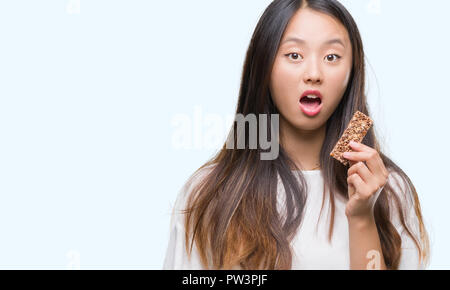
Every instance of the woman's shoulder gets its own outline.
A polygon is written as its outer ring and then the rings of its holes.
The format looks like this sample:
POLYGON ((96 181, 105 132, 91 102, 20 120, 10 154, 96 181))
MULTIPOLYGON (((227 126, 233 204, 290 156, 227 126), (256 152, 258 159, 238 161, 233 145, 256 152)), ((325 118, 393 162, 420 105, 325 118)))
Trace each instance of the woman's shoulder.
POLYGON ((182 187, 180 193, 182 197, 187 198, 190 194, 194 193, 191 191, 204 180, 214 168, 216 164, 207 164, 202 166, 193 172, 189 177, 182 187))
POLYGON ((415 212, 416 202, 416 197, 415 190, 414 186, 408 176, 403 172, 401 173, 397 171, 391 170, 389 173, 388 182, 392 190, 389 197, 390 210, 392 221, 395 227, 403 230, 403 227, 400 221, 400 213, 405 217, 405 221, 409 228, 414 230, 416 233, 419 229, 419 222, 415 212))
POLYGON ((194 190, 208 175, 214 168, 214 164, 209 164, 202 166, 193 172, 184 183, 178 193, 175 200, 172 211, 172 216, 174 217, 174 221, 181 221, 180 217, 181 218, 184 212, 187 208, 188 202, 189 197, 193 194, 195 194, 194 190))
POLYGON ((398 171, 393 169, 389 169, 388 182, 393 191, 392 193, 405 204, 409 207, 413 207, 414 203, 414 197, 413 192, 412 183, 408 176, 403 172, 398 171))

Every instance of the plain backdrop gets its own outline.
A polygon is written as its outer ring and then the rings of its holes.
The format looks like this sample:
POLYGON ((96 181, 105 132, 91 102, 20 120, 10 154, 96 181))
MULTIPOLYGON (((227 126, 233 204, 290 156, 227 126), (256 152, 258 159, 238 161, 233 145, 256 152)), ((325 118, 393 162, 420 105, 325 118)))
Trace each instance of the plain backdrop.
MULTIPOLYGON (((177 194, 191 173, 209 159, 222 145, 236 105, 244 57, 256 23, 271 0, 174 0, 170 1, 56 0, 1 0, 0 5, 0 269, 161 269, 168 241, 170 213, 177 194)), ((369 105, 382 148, 408 175, 416 186, 432 244, 431 269, 450 269, 450 256, 448 164, 448 143, 450 42, 448 36, 450 2, 442 0, 424 1, 414 0, 342 0, 359 25, 366 52, 369 105)))

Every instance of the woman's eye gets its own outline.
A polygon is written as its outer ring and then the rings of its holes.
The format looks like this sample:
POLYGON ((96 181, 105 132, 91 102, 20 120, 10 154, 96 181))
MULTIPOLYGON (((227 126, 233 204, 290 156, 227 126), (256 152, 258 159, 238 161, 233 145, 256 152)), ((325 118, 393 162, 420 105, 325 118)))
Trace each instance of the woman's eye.
POLYGON ((301 58, 300 54, 296 53, 290 53, 285 56, 287 56, 291 59, 293 60, 297 60, 301 59, 301 58))
POLYGON ((325 57, 327 61, 334 62, 336 60, 340 59, 341 57, 339 55, 335 54, 332 54, 328 55, 325 57))

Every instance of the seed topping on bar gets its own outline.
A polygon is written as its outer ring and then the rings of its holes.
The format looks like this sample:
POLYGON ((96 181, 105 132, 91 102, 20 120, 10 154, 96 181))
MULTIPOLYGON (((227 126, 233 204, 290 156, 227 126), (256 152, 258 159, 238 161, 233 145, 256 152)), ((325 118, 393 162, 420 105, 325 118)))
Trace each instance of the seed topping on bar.
POLYGON ((353 151, 349 144, 352 140, 353 141, 361 143, 367 133, 373 124, 373 120, 369 117, 359 111, 356 111, 351 120, 348 126, 330 154, 331 156, 339 161, 346 166, 348 166, 350 162, 341 155, 345 152, 349 152, 353 151))

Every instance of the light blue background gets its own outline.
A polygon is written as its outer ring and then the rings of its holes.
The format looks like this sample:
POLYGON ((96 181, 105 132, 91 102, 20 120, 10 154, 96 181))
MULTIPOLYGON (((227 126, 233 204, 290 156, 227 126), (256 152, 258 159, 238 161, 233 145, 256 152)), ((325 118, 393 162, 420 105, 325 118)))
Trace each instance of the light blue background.
MULTIPOLYGON (((0 268, 17 269, 161 269, 168 241, 169 214, 179 190, 190 174, 214 154, 219 146, 209 146, 205 136, 213 131, 225 138, 228 116, 234 113, 244 57, 255 24, 271 0, 116 1, 108 0, 80 0, 78 8, 76 0, 0 0, 0 268), (191 134, 190 147, 178 148, 179 120, 189 120, 191 127, 182 129, 191 134), (213 127, 211 119, 222 127, 213 127)), ((343 2, 357 21, 364 41, 368 62, 368 94, 373 118, 384 150, 409 176, 416 186, 432 241, 431 269, 450 269, 449 203, 448 168, 449 161, 448 144, 450 42, 448 35, 450 2, 442 0, 426 1, 348 0, 343 2)))

